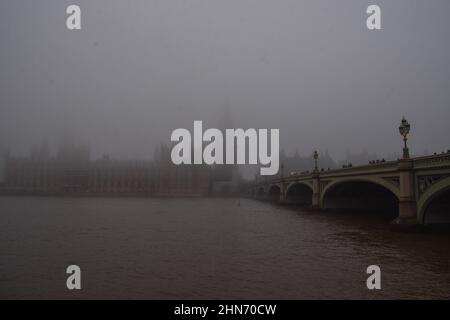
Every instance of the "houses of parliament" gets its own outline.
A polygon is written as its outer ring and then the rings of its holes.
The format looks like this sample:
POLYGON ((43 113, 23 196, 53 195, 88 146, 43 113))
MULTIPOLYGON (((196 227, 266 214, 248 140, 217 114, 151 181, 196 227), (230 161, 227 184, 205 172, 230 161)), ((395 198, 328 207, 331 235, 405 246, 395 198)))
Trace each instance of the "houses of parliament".
POLYGON ((3 159, 3 181, 0 185, 0 191, 4 194, 57 195, 128 196, 202 196, 211 193, 219 179, 229 180, 230 176, 223 172, 217 173, 217 168, 205 165, 173 165, 170 159, 170 148, 163 146, 158 147, 152 161, 128 161, 114 160, 105 155, 98 159, 91 161, 89 148, 72 142, 60 145, 55 155, 51 156, 47 144, 32 150, 30 156, 25 158, 13 157, 6 153, 3 159))

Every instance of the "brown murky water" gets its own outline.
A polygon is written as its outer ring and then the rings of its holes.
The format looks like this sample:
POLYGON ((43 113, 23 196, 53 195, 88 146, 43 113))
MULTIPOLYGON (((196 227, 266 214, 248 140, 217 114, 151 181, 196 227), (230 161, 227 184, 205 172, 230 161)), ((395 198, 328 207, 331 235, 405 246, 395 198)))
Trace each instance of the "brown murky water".
POLYGON ((450 298, 450 236, 446 234, 403 234, 388 231, 388 218, 374 215, 302 212, 298 209, 279 207, 267 203, 242 199, 237 207, 237 199, 132 199, 0 197, 0 298, 64 298, 215 299, 389 298, 450 298), (65 268, 72 263, 82 268, 82 291, 67 291, 65 268), (369 291, 366 287, 366 267, 373 264, 380 265, 382 272, 382 291, 369 291))

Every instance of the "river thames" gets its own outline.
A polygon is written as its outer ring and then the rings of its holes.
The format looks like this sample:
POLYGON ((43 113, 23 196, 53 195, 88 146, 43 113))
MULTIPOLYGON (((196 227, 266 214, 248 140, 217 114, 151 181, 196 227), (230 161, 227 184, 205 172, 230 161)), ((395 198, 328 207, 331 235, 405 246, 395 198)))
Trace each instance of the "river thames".
POLYGON ((94 299, 100 298, 167 299, 388 299, 450 298, 450 235, 430 233, 418 234, 389 232, 389 216, 359 213, 320 213, 245 199, 213 199, 203 198, 179 199, 92 198, 0 197, 0 298, 7 299, 23 298, 94 299), (66 267, 73 264, 79 265, 82 271, 82 290, 69 291, 66 287, 66 267), (377 264, 381 269, 381 290, 369 291, 366 286, 366 267, 377 264))

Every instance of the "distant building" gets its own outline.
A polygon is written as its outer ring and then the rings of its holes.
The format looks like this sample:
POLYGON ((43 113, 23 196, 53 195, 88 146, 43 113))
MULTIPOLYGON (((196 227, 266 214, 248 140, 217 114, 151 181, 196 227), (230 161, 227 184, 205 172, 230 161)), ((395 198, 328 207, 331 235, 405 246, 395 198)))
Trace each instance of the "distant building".
POLYGON ((165 146, 161 146, 155 157, 155 165, 157 169, 157 194, 161 196, 178 196, 205 195, 211 192, 211 168, 207 165, 174 165, 171 160, 170 155, 171 149, 165 146))
POLYGON ((155 157, 154 161, 122 161, 112 160, 106 155, 98 160, 91 161, 88 147, 67 144, 59 147, 56 157, 51 157, 45 145, 32 150, 30 157, 26 158, 19 158, 7 157, 5 161, 5 177, 1 192, 12 194, 66 195, 101 195, 124 196, 198 196, 208 194, 210 190, 211 180, 210 167, 199 165, 186 165, 174 166, 170 160, 170 150, 166 147, 161 147, 155 157))

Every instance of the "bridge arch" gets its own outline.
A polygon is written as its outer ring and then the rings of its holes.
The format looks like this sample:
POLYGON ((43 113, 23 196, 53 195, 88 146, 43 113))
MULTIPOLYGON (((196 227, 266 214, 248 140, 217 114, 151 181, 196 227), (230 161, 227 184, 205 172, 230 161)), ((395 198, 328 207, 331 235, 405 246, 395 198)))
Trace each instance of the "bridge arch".
MULTIPOLYGON (((427 223, 426 222, 426 215, 428 215, 427 211, 432 208, 431 206, 437 201, 450 199, 450 176, 437 182, 428 188, 422 195, 419 199, 417 204, 418 212, 418 221, 423 224, 427 223)), ((450 201, 447 205, 447 210, 450 203, 450 201)), ((449 220, 450 223, 450 217, 449 220)))
POLYGON ((313 190, 311 185, 304 181, 296 181, 298 182, 293 182, 289 184, 286 188, 285 193, 285 199, 286 203, 298 204, 307 205, 312 205, 312 200, 313 190))
POLYGON ((271 200, 279 201, 280 200, 281 190, 281 186, 280 186, 276 184, 269 186, 268 194, 268 198, 271 200))
POLYGON ((322 208, 360 208, 358 209, 367 208, 390 209, 393 214, 398 214, 399 190, 394 184, 377 177, 358 177, 356 178, 344 178, 335 180, 327 184, 323 189, 320 196, 320 203, 322 208))

